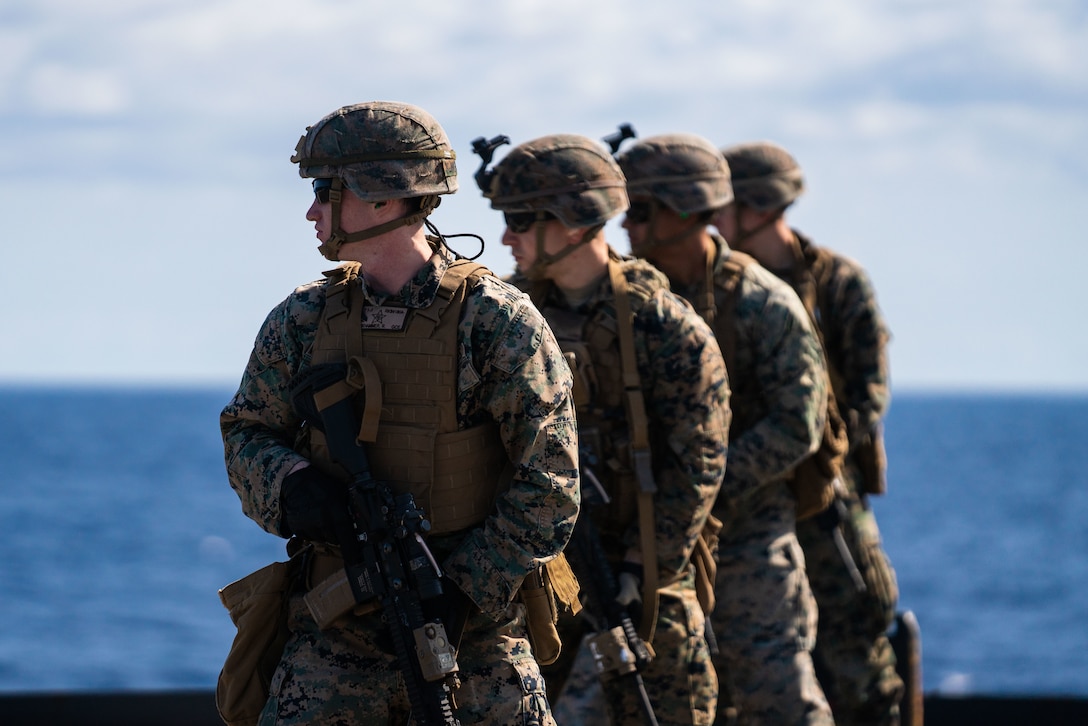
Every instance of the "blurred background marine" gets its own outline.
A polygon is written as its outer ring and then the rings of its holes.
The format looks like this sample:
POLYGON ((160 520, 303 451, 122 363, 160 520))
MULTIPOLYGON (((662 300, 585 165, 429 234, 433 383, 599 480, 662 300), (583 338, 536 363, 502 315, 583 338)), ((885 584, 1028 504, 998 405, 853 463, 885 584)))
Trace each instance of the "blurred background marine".
POLYGON ((816 630, 817 609, 806 578, 804 557, 795 533, 797 503, 790 480, 796 467, 817 450, 825 423, 828 386, 817 337, 795 292, 749 257, 731 250, 722 238, 707 229, 713 215, 733 200, 729 168, 719 150, 704 137, 678 132, 641 139, 619 154, 618 161, 627 179, 631 206, 624 221, 633 253, 652 262, 667 274, 674 290, 688 299, 714 330, 725 359, 732 391, 731 406, 733 416, 726 473, 714 512, 723 523, 719 544, 713 620, 721 692, 718 715, 723 724, 735 716, 745 724, 831 724, 831 712, 815 676, 811 653, 816 630))
POLYGON ((478 175, 485 196, 507 221, 502 242, 511 249, 517 269, 512 282, 530 294, 555 333, 573 371, 582 472, 583 511, 567 551, 586 598, 581 617, 563 622, 565 658, 545 670, 551 695, 557 697, 585 632, 593 631, 588 642, 599 660, 605 702, 611 723, 711 724, 716 713, 717 679, 704 633, 705 615, 696 583, 709 598, 713 563, 703 536, 725 469, 729 419, 727 373, 712 331, 683 299, 669 292, 666 277, 647 262, 619 255, 606 241, 604 224, 628 208, 625 180, 615 160, 599 142, 579 135, 554 134, 512 148, 492 171, 478 175), (632 655, 636 671, 623 674, 632 655))
POLYGON ((795 289, 819 332, 837 406, 846 426, 849 442, 836 503, 822 515, 798 523, 797 534, 805 553, 810 584, 819 606, 819 625, 814 656, 818 674, 838 724, 897 724, 903 684, 896 672, 896 660, 886 632, 894 620, 898 594, 895 574, 884 551, 868 496, 883 494, 886 488, 886 461, 881 424, 890 400, 887 344, 890 336, 868 275, 856 261, 817 245, 789 225, 785 212, 806 190, 802 170, 793 156, 778 144, 764 141, 738 144, 722 149, 732 174, 734 201, 716 213, 715 224, 733 248, 746 252, 795 289), (849 552, 842 552, 828 533, 838 528, 849 552))

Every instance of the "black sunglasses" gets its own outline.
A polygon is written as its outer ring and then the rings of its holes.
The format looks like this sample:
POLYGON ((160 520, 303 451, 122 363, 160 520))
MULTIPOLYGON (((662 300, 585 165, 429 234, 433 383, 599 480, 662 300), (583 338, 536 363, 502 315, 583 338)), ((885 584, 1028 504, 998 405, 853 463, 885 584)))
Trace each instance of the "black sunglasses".
POLYGON ((529 212, 505 212, 503 213, 506 226, 510 231, 517 234, 524 233, 530 230, 536 222, 544 222, 553 219, 554 215, 544 211, 531 211, 529 212))
POLYGON ((331 187, 333 182, 333 178, 314 178, 312 185, 315 196, 319 204, 324 204, 329 203, 331 187))
POLYGON ((650 221, 653 209, 653 202, 649 201, 631 201, 626 214, 626 221, 631 224, 644 224, 650 221))

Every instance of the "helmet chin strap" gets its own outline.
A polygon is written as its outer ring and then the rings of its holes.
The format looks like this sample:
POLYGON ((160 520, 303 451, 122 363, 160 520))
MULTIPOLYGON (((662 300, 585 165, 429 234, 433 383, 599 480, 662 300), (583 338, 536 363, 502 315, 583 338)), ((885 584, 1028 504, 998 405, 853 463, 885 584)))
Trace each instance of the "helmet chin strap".
POLYGON ((655 229, 660 204, 655 198, 650 205, 650 216, 646 224, 646 234, 638 249, 632 248, 632 253, 636 256, 642 256, 651 249, 670 245, 680 241, 705 224, 698 215, 693 215, 688 225, 676 233, 667 237, 661 238, 656 237, 655 229))
POLYGON ((340 226, 344 182, 338 177, 334 177, 329 192, 332 222, 329 238, 318 247, 320 253, 327 259, 334 262, 340 261, 339 256, 340 249, 344 244, 376 237, 402 226, 411 226, 426 218, 441 202, 439 195, 429 195, 421 198, 420 209, 403 217, 396 218, 385 223, 347 234, 340 226))
POLYGON ((545 230, 548 220, 545 212, 537 212, 537 220, 534 224, 536 244, 536 260, 524 274, 526 278, 532 281, 537 281, 545 279, 545 273, 550 266, 559 261, 590 240, 603 228, 604 224, 596 225, 586 228, 581 238, 577 244, 567 246, 554 255, 549 255, 544 251, 545 230))
POLYGON ((777 213, 750 229, 746 230, 742 228, 741 221, 741 203, 734 203, 732 211, 736 233, 733 239, 727 240, 730 245, 735 248, 753 237, 768 227, 772 225, 784 214, 785 208, 779 209, 777 213))

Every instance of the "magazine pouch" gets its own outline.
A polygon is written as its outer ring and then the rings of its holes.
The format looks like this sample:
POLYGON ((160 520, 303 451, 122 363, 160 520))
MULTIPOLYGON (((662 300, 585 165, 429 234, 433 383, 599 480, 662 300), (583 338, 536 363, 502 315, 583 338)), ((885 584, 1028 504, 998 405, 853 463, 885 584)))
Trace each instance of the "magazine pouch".
POLYGON ((854 457, 860 470, 861 483, 860 488, 865 494, 878 495, 885 495, 887 488, 886 474, 887 466, 887 461, 881 425, 878 424, 864 436, 855 448, 854 457))
POLYGON ((836 486, 841 486, 841 476, 844 458, 848 448, 847 429, 833 397, 829 396, 825 425, 817 451, 797 465, 789 484, 796 500, 796 519, 800 521, 813 517, 828 508, 836 496, 836 486))
POLYGON ((295 576, 302 558, 300 553, 286 562, 274 562, 226 586, 219 591, 220 598, 238 629, 218 679, 216 690, 216 705, 222 719, 229 726, 255 726, 269 696, 270 683, 288 638, 287 607, 295 576))
POLYGON ((542 665, 551 665, 559 658, 562 642, 556 626, 560 610, 578 613, 581 607, 578 597, 578 583, 562 552, 558 557, 527 576, 518 592, 521 601, 525 608, 528 634, 535 658, 542 665))

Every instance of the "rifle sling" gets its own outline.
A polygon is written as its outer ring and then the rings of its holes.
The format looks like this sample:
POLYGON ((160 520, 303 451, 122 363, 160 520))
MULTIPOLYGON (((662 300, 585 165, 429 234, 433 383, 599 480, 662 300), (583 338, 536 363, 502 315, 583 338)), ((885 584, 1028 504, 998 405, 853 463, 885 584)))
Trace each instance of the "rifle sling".
POLYGON ((631 439, 632 463, 639 489, 638 496, 639 526, 643 565, 643 606, 639 634, 645 642, 652 643, 658 614, 658 567, 656 551, 656 532, 653 508, 653 495, 656 491, 656 485, 653 478, 648 419, 637 367, 633 333, 633 317, 628 296, 626 279, 617 260, 610 257, 608 267, 616 312, 621 361, 631 439))

